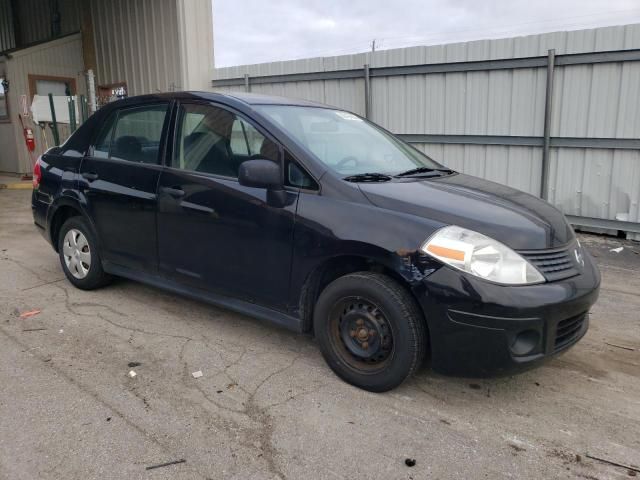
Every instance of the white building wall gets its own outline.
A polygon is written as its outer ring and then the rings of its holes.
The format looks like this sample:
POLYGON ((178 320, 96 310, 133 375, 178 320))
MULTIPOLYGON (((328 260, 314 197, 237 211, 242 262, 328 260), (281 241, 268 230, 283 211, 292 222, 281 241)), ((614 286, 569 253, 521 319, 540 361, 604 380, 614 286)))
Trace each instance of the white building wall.
POLYGON ((91 8, 97 64, 97 85, 104 85, 126 81, 129 96, 150 93, 191 89, 204 89, 208 87, 213 64, 213 36, 211 0, 91 0, 91 8))
MULTIPOLYGON (((17 154, 14 133, 14 127, 11 121, 0 120, 0 172, 15 172, 17 167, 17 154)), ((0 60, 0 77, 6 77, 7 73, 6 61, 0 60)), ((10 107, 9 114, 11 117, 13 112, 12 112, 10 107)))
MULTIPOLYGON (((213 69, 213 36, 211 0, 86 0, 90 6, 94 32, 97 85, 126 82, 129 95, 133 95, 187 89, 208 90, 213 69)), ((43 151, 44 144, 39 127, 35 129, 37 150, 31 155, 26 151, 18 115, 20 108, 20 95, 29 93, 28 74, 75 78, 78 94, 86 94, 85 68, 80 34, 73 34, 56 40, 15 51, 0 63, 11 85, 9 95, 11 123, 0 123, 0 171, 30 173, 34 159, 43 151)), ((31 12, 30 20, 24 24, 23 38, 33 41, 48 37, 51 31, 49 3, 35 0, 21 0, 19 6, 21 18, 31 12)), ((62 34, 79 30, 81 21, 81 0, 58 0, 62 34)), ((61 125, 61 142, 68 136, 68 126, 61 125)), ((9 5, 8 0, 0 0, 0 8, 9 5)), ((0 14, 0 23, 6 23, 5 15, 0 14)), ((53 139, 48 135, 49 146, 53 139)))
MULTIPOLYGON (((0 134, 2 142, 0 150, 0 171, 27 173, 32 171, 33 160, 44 151, 44 143, 40 134, 40 129, 28 121, 26 126, 33 128, 36 136, 36 151, 31 155, 27 152, 18 115, 21 111, 20 104, 20 98, 22 94, 27 95, 29 105, 32 99, 30 95, 28 79, 29 74, 73 78, 76 82, 78 96, 85 93, 85 83, 83 73, 83 63, 81 39, 79 33, 56 40, 11 53, 11 58, 5 60, 5 66, 8 79, 10 83, 9 98, 9 106, 11 118, 11 124, 4 124, 0 131, 7 130, 0 134), (4 139, 8 138, 8 130, 12 130, 13 136, 13 145, 17 151, 12 152, 10 145, 5 149, 4 139)), ((63 125, 61 138, 66 138, 68 133, 63 125)))
POLYGON ((12 123, 8 122, 4 123, 0 123, 0 172, 6 172, 13 173, 17 172, 17 153, 14 132, 14 127, 12 123))

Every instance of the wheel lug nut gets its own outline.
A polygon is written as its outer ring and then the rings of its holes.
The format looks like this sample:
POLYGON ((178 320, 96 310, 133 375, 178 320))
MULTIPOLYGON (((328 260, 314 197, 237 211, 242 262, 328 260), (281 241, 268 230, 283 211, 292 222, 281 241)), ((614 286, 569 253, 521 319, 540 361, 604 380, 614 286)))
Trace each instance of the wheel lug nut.
POLYGON ((369 345, 368 342, 364 341, 366 342, 363 342, 361 346, 362 346, 363 349, 367 350, 369 345))
POLYGON ((354 330, 351 330, 350 332, 350 336, 353 338, 355 338, 357 334, 358 333, 354 330))
POLYGON ((358 319, 356 322, 356 323, 358 326, 362 326, 364 324, 364 320, 362 319, 358 319))

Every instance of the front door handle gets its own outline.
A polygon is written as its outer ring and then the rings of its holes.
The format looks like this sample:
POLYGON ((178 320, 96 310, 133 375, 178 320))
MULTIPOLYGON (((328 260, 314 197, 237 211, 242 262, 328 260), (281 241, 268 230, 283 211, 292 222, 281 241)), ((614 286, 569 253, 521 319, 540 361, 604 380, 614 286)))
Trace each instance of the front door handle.
POLYGON ((97 180, 99 175, 93 172, 84 172, 83 174, 82 172, 82 177, 86 179, 91 182, 97 180))
POLYGON ((161 192, 167 194, 176 199, 181 198, 185 195, 185 193, 182 189, 174 187, 161 187, 161 192))

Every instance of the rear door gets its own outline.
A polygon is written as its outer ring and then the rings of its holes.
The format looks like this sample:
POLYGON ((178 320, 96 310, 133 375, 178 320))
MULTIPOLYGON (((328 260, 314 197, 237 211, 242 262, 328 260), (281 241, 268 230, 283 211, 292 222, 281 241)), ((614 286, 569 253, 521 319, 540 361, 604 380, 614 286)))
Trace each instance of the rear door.
POLYGON ((292 253, 292 242, 297 192, 289 192, 285 206, 270 202, 267 190, 241 186, 237 180, 239 164, 249 158, 262 157, 281 164, 281 148, 244 118, 220 106, 191 103, 185 103, 178 107, 173 152, 159 181, 158 244, 161 273, 178 282, 284 310, 286 306, 292 253))
POLYGON ((113 112, 104 122, 81 165, 81 181, 89 212, 97 231, 103 260, 132 269, 150 272, 157 272, 157 244, 156 222, 157 204, 156 189, 160 173, 164 146, 163 140, 168 123, 169 102, 164 102, 125 108, 113 112))

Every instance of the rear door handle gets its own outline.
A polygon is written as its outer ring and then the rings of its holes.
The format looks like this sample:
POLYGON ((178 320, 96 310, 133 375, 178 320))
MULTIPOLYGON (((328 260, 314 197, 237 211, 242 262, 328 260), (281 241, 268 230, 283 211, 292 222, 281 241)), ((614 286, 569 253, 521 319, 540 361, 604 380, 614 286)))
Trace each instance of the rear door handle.
POLYGON ((185 193, 182 189, 178 188, 170 187, 161 187, 161 192, 167 194, 176 199, 181 198, 185 195, 185 193))
POLYGON ((84 172, 83 174, 82 172, 82 177, 90 181, 94 181, 98 179, 98 174, 97 174, 93 172, 84 172))

